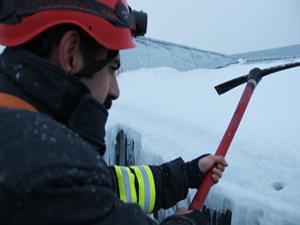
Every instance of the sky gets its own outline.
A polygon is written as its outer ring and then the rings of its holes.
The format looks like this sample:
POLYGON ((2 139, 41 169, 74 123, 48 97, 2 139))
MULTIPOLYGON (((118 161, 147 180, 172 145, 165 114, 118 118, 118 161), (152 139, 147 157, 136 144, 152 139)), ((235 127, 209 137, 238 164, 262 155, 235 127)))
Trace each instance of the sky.
POLYGON ((214 51, 227 54, 231 54, 252 51, 285 46, 295 44, 300 44, 300 0, 228 0, 224 1, 216 0, 187 0, 183 1, 163 0, 128 0, 129 5, 135 9, 147 12, 149 19, 147 36, 154 38, 170 41, 206 50, 214 51))

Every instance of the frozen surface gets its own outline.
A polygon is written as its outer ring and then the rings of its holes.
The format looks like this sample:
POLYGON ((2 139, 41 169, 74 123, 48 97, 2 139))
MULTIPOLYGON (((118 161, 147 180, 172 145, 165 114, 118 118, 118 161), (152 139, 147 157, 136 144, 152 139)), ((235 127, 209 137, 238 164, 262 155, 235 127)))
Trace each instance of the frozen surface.
MULTIPOLYGON (((227 155, 229 166, 221 182, 212 189, 206 203, 209 207, 221 210, 229 209, 233 211, 232 225, 264 224, 283 225, 293 225, 300 224, 300 138, 300 100, 300 68, 297 68, 278 73, 263 79, 255 91, 251 101, 227 155)), ((150 69, 143 69, 133 72, 122 73, 119 77, 121 96, 112 109, 110 113, 107 129, 108 152, 112 151, 114 135, 119 128, 124 128, 128 135, 138 141, 137 145, 140 163, 156 164, 181 156, 186 160, 190 160, 201 154, 209 152, 214 153, 231 118, 243 90, 242 86, 222 96, 218 96, 214 90, 214 86, 229 79, 245 74, 252 68, 257 66, 263 68, 287 62, 283 61, 270 64, 236 64, 220 69, 204 69, 187 72, 179 72, 173 69, 164 68, 150 69)), ((189 194, 193 196, 193 191, 189 194)))

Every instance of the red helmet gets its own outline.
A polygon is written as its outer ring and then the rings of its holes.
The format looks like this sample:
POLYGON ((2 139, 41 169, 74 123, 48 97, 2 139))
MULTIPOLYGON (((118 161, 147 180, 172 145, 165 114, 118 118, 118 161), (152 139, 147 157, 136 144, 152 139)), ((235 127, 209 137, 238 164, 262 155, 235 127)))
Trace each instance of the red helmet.
POLYGON ((44 31, 54 26, 61 24, 73 24, 79 26, 89 34, 100 44, 106 48, 116 50, 125 49, 135 47, 133 36, 143 35, 146 33, 147 21, 147 14, 131 10, 128 6, 126 0, 55 0, 51 1, 47 0, 2 0, 0 4, 0 44, 7 46, 16 46, 21 45, 29 41, 44 31))

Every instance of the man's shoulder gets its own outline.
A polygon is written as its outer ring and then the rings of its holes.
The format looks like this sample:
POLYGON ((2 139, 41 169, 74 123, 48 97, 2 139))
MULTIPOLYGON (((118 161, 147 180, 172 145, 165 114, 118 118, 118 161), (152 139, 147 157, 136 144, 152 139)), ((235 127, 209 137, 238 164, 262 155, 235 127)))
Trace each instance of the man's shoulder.
POLYGON ((96 149, 83 140, 75 133, 63 125, 57 122, 51 118, 43 114, 20 110, 0 108, 0 116, 1 120, 0 127, 0 171, 7 171, 7 173, 14 173, 7 177, 17 179, 37 171, 52 171, 65 170, 69 168, 74 169, 78 169, 85 171, 101 171, 106 173, 106 165, 101 156, 97 153, 96 149))
MULTIPOLYGON (((1 120, 0 127, 1 132, 0 141, 3 144, 13 142, 18 147, 21 143, 32 144, 36 144, 51 148, 60 148, 65 146, 63 145, 69 145, 75 147, 77 146, 80 149, 93 149, 89 144, 84 141, 75 133, 62 124, 56 121, 52 118, 44 114, 35 112, 31 112, 26 110, 12 109, 0 107, 0 116, 1 120)), ((26 148, 33 147, 35 146, 26 146, 26 148)), ((13 147, 14 145, 9 146, 13 147)))

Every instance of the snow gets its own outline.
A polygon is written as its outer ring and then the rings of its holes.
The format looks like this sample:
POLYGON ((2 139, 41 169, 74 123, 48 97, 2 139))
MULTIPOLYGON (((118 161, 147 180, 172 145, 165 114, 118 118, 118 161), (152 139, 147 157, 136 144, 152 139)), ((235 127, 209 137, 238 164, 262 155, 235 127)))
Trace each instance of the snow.
MULTIPOLYGON (((228 153, 227 158, 229 165, 220 183, 212 188, 206 203, 210 208, 214 208, 220 211, 229 209, 233 212, 232 225, 251 224, 271 224, 275 225, 290 224, 300 224, 300 164, 300 140, 298 136, 300 132, 300 100, 300 68, 296 68, 274 74, 263 79, 256 89, 228 153)), ((218 96, 213 87, 225 81, 247 73, 254 67, 265 68, 289 61, 282 61, 268 64, 246 64, 240 63, 220 69, 203 69, 186 72, 181 72, 168 68, 144 69, 120 74, 119 81, 121 96, 111 109, 107 127, 107 136, 108 152, 112 152, 116 132, 121 128, 138 143, 136 148, 140 157, 138 163, 157 164, 182 156, 184 160, 190 160, 204 153, 214 153, 222 137, 241 96, 244 86, 232 90, 222 96, 218 96)), ((191 199, 196 191, 190 191, 191 199)), ((112 157, 106 154, 106 158, 112 157)))

